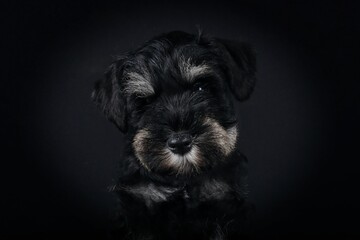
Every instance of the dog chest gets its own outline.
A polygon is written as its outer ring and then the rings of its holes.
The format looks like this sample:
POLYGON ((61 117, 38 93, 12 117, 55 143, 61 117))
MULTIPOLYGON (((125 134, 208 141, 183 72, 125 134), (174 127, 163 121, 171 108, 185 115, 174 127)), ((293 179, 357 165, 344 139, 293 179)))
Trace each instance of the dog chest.
POLYGON ((207 201, 217 200, 221 200, 225 198, 232 192, 232 188, 225 182, 212 179, 205 181, 198 185, 194 186, 188 186, 179 188, 163 186, 156 185, 152 183, 143 184, 129 187, 124 190, 135 198, 140 200, 144 202, 146 206, 151 207, 158 204, 172 201, 181 199, 188 202, 194 200, 202 202, 207 201))

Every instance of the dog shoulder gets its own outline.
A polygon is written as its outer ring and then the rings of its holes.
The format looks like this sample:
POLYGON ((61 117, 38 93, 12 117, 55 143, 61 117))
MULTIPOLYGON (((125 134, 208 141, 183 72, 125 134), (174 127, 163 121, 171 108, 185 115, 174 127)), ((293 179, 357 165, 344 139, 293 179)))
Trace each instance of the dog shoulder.
POLYGON ((225 181, 214 179, 209 179, 205 181, 200 185, 199 198, 200 201, 218 200, 222 200, 225 198, 229 197, 233 191, 232 187, 227 183, 225 181))

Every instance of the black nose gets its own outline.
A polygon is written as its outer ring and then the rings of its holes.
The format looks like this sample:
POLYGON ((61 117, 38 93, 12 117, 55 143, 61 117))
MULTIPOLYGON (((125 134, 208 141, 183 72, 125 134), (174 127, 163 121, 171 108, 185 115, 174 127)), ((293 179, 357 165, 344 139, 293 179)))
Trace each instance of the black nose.
POLYGON ((190 134, 180 133, 178 133, 173 135, 168 139, 167 144, 169 149, 174 153, 178 154, 182 154, 182 155, 190 151, 192 144, 192 138, 190 134))

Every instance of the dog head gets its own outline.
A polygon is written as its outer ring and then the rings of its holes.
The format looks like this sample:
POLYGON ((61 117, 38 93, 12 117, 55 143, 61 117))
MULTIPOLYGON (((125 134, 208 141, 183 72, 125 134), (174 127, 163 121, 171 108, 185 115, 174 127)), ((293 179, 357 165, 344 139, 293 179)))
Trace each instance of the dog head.
POLYGON ((190 175, 198 173, 214 166, 224 161, 235 150, 237 139, 236 117, 233 107, 231 95, 240 101, 246 100, 253 90, 255 82, 255 56, 251 48, 247 44, 180 32, 171 32, 154 38, 136 50, 123 55, 113 62, 107 71, 104 78, 96 83, 92 98, 102 110, 108 119, 114 123, 122 132, 126 133, 131 142, 133 152, 139 164, 147 170, 165 174, 190 175))

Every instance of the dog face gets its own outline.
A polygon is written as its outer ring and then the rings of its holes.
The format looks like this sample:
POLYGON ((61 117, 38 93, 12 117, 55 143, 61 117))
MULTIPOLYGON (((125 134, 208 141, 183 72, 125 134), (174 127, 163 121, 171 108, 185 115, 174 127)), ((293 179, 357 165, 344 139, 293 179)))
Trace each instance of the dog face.
POLYGON ((182 32, 172 32, 155 38, 136 50, 122 56, 112 64, 106 74, 104 79, 97 82, 92 97, 105 114, 122 132, 126 133, 131 143, 133 152, 139 164, 148 171, 152 171, 162 174, 191 175, 199 173, 224 161, 235 150, 237 139, 236 119, 232 103, 231 93, 239 100, 244 100, 249 97, 253 89, 255 81, 255 57, 250 47, 245 44, 193 35, 182 32))

